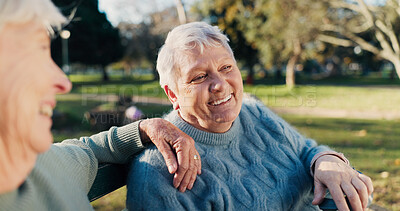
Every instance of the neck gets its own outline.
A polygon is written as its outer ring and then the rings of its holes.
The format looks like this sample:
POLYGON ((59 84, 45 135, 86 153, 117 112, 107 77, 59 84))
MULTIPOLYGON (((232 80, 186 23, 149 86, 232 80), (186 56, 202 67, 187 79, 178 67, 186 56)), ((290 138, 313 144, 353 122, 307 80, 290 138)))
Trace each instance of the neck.
POLYGON ((14 190, 18 188, 26 179, 29 174, 32 170, 35 164, 37 158, 37 154, 33 152, 28 152, 22 149, 16 150, 11 150, 5 146, 4 142, 0 138, 0 167, 1 165, 0 172, 0 194, 6 193, 14 190))
POLYGON ((178 111, 178 115, 186 122, 198 129, 206 132, 217 133, 224 133, 228 131, 231 127, 233 122, 226 122, 218 123, 216 122, 212 124, 207 123, 209 122, 202 122, 197 120, 199 119, 195 118, 191 118, 181 114, 182 113, 178 111))

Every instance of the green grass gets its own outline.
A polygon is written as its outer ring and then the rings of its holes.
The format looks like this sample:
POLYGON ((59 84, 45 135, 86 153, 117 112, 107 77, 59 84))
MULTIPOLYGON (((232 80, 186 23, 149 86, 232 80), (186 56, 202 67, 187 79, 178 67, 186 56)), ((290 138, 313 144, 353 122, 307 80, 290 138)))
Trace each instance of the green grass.
POLYGON ((398 106, 400 103, 400 86, 395 88, 358 87, 346 86, 318 85, 300 85, 290 91, 283 85, 256 85, 254 86, 245 86, 244 91, 252 94, 258 97, 267 105, 271 107, 292 108, 311 108, 334 109, 341 109, 359 111, 398 111, 398 106))
POLYGON ((369 176, 373 179, 375 191, 374 194, 374 203, 392 210, 400 210, 400 143, 399 139, 400 135, 399 120, 388 121, 384 120, 368 120, 346 119, 315 118, 296 116, 288 116, 286 115, 282 117, 298 129, 301 133, 318 141, 319 144, 325 144, 340 152, 344 153, 354 167, 358 170, 369 176), (388 173, 387 177, 384 176, 388 173))
MULTIPOLYGON (((397 105, 400 105, 400 81, 394 80, 371 78, 362 78, 358 79, 350 78, 337 78, 335 79, 327 79, 316 81, 311 81, 315 84, 299 85, 291 90, 287 89, 284 85, 278 85, 267 82, 260 84, 261 80, 257 80, 254 85, 244 85, 244 91, 252 94, 261 99, 264 103, 270 107, 285 108, 300 108, 343 109, 353 111, 366 111, 379 112, 383 111, 390 112, 398 111, 397 105), (386 87, 380 87, 386 83, 386 87)), ((104 94, 113 94, 119 96, 146 96, 162 98, 167 98, 157 81, 151 80, 151 76, 147 75, 142 78, 130 79, 121 79, 115 78, 111 81, 104 83, 99 80, 99 76, 91 76, 86 80, 80 75, 71 75, 70 78, 74 85, 72 93, 79 94, 88 99, 98 97, 104 94)))

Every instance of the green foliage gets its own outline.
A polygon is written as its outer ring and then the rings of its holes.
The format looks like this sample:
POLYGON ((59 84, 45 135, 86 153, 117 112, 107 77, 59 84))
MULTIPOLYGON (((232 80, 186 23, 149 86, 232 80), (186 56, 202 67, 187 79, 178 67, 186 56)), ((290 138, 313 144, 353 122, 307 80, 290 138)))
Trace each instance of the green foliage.
POLYGON ((285 0, 279 1, 269 0, 253 1, 255 0, 243 1, 234 0, 228 1, 217 1, 207 0, 199 3, 200 10, 204 16, 211 16, 211 20, 217 18, 218 25, 230 34, 237 32, 243 33, 246 40, 249 43, 256 49, 260 51, 262 60, 268 67, 278 63, 285 63, 293 53, 294 46, 293 39, 300 39, 302 46, 315 39, 317 33, 317 29, 321 22, 325 13, 326 5, 321 2, 308 0, 303 1, 297 0, 285 0), (236 23, 236 25, 229 25, 232 23, 236 23))
POLYGON ((299 58, 305 58, 307 51, 314 51, 316 48, 305 48, 305 45, 314 40, 317 34, 319 25, 321 25, 326 9, 326 5, 322 2, 318 1, 304 0, 282 0, 278 1, 274 0, 249 0, 245 1, 233 0, 228 1, 218 0, 206 0, 198 3, 199 10, 204 16, 208 16, 230 35, 238 34, 243 36, 244 40, 254 49, 260 53, 260 58, 264 65, 268 68, 288 62, 291 58, 295 57, 294 65, 299 58))

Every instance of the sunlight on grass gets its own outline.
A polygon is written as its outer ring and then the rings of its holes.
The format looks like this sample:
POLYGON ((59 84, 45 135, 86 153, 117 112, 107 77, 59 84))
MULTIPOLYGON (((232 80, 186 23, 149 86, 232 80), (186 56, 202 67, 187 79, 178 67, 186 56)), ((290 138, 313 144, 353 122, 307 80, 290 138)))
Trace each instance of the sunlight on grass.
POLYGON ((256 96, 266 104, 271 107, 307 108, 343 109, 351 110, 374 111, 398 111, 398 106, 400 103, 400 89, 396 88, 391 89, 373 88, 367 88, 343 86, 328 86, 324 85, 312 86, 298 86, 292 90, 288 90, 284 85, 258 85, 254 86, 245 86, 244 91, 256 96))
POLYGON ((103 197, 92 202, 91 204, 94 208, 97 211, 104 211, 119 210, 123 210, 125 207, 126 195, 127 191, 126 186, 123 187, 103 197))

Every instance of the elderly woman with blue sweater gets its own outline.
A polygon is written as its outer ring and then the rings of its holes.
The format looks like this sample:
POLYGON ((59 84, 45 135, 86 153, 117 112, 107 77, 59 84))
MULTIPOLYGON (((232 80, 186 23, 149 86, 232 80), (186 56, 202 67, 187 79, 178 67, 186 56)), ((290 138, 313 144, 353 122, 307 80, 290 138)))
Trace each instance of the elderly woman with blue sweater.
MULTIPOLYGON (((160 83, 175 109, 164 117, 194 139, 197 150, 202 157, 202 173, 197 179, 190 191, 180 192, 170 186, 171 175, 163 164, 163 157, 155 147, 148 148, 133 162, 128 183, 127 208, 131 210, 308 210, 318 210, 317 204, 322 203, 327 187, 340 210, 349 210, 344 197, 345 193, 349 199, 353 210, 362 210, 366 208, 368 199, 373 190, 371 179, 352 169, 342 154, 332 151, 327 146, 318 146, 316 142, 301 135, 296 130, 258 101, 250 98, 243 97, 243 89, 242 78, 226 36, 217 28, 201 22, 195 22, 176 27, 169 33, 164 45, 159 52, 157 67, 160 77, 160 83)), ((197 162, 198 155, 192 155, 197 162)))

